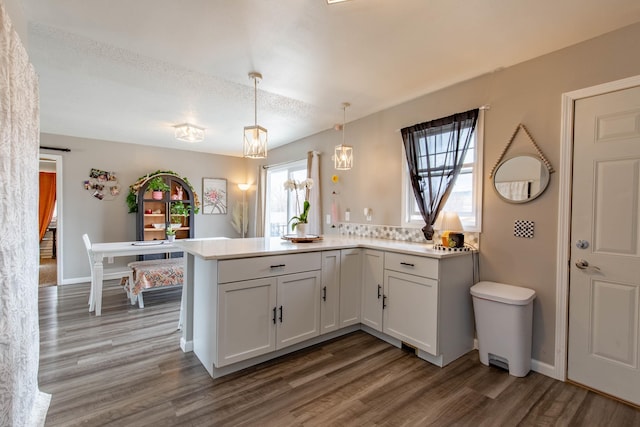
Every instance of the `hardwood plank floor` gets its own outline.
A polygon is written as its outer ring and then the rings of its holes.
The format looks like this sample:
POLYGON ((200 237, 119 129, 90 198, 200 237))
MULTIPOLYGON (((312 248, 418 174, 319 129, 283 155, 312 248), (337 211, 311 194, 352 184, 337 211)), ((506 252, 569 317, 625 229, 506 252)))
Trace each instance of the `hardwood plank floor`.
POLYGON ((131 306, 115 280, 105 286, 102 318, 87 313, 88 284, 40 288, 40 390, 53 394, 46 422, 47 426, 103 425, 122 426, 396 426, 640 426, 640 410, 575 386, 533 372, 524 378, 516 378, 497 368, 482 366, 474 350, 445 368, 439 368, 363 332, 357 332, 216 380, 210 378, 193 353, 184 354, 179 348, 180 333, 176 329, 179 313, 180 290, 169 290, 145 295, 145 309, 131 306))

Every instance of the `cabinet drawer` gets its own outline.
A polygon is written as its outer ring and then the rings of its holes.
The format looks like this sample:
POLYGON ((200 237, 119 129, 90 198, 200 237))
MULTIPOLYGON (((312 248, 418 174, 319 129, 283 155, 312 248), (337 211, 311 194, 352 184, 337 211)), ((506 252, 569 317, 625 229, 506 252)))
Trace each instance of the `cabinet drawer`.
POLYGON ((320 270, 321 266, 321 252, 280 255, 227 260, 222 260, 218 262, 218 283, 225 283, 253 279, 277 276, 307 271, 320 270))
POLYGON ((386 269, 402 272, 419 276, 428 277, 436 279, 438 278, 438 260, 436 259, 412 255, 387 252, 385 256, 384 264, 386 269))

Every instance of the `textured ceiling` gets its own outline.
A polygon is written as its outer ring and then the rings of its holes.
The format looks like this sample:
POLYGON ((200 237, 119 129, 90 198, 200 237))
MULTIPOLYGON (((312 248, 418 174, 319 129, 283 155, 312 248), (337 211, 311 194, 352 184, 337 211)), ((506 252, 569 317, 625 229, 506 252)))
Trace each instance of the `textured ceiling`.
POLYGON ((506 67, 640 21, 640 0, 354 0, 329 6, 325 0, 196 0, 188 1, 150 0, 94 2, 83 0, 23 0, 28 25, 28 48, 40 80, 41 132, 241 156, 243 126, 253 125, 254 90, 247 73, 258 70, 264 77, 258 88, 258 123, 269 130, 269 144, 271 148, 329 129, 342 120, 342 102, 351 102, 346 121, 352 121, 435 90, 501 68, 506 67), (187 121, 206 128, 205 142, 191 144, 174 141, 172 126, 187 121))

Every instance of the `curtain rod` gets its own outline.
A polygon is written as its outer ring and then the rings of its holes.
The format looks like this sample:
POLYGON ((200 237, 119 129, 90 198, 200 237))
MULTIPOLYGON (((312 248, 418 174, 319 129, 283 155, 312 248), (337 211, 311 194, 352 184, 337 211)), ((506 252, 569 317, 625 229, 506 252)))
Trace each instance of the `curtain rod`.
MULTIPOLYGON (((477 108, 480 110, 489 110, 491 109, 491 105, 490 104, 486 104, 479 107, 477 108)), ((396 129, 395 132, 399 132, 402 130, 400 129, 396 129)))
POLYGON ((45 146, 41 146, 38 148, 43 149, 52 150, 56 151, 69 152, 72 151, 68 148, 51 147, 45 146))
POLYGON ((308 159, 304 158, 303 159, 287 161, 285 162, 278 163, 267 165, 262 165, 262 168, 265 169, 270 169, 270 168, 283 166, 289 164, 307 160, 308 159))

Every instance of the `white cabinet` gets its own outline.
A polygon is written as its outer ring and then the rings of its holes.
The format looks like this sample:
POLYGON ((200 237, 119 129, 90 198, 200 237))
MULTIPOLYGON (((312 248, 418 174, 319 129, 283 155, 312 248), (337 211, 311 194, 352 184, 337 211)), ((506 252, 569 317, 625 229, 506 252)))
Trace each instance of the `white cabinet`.
POLYGON ((276 323, 277 327, 276 336, 276 349, 280 349, 319 335, 320 329, 320 271, 313 271, 282 276, 277 278, 277 298, 276 323))
POLYGON ((222 367, 281 349, 319 335, 320 331, 320 310, 321 258, 320 253, 294 254, 218 261, 218 279, 215 324, 212 328, 209 348, 213 349, 215 367, 222 367))
POLYGON ((323 334, 339 329, 339 304, 340 292, 341 250, 334 250, 332 251, 324 251, 322 254, 322 281, 321 286, 320 319, 320 333, 323 334))
POLYGON ((362 274, 362 249, 357 248, 353 249, 341 249, 340 278, 339 319, 339 328, 360 323, 361 315, 362 274))
POLYGON ((218 366, 223 366, 276 350, 276 323, 275 315, 277 310, 276 295, 276 278, 268 278, 223 284, 218 286, 218 314, 217 318, 218 326, 218 366))
POLYGON ((193 276, 196 280, 193 289, 193 351, 213 377, 219 376, 362 327, 366 330, 398 346, 404 343, 417 349, 418 356, 439 366, 444 366, 472 349, 474 335, 470 288, 473 283, 473 264, 471 253, 432 258, 389 251, 385 249, 338 248, 329 250, 209 261, 200 257, 188 258, 193 264, 193 276))
POLYGON ((385 285, 384 294, 385 304, 383 312, 383 332, 402 341, 414 347, 419 348, 433 355, 438 355, 437 341, 438 309, 437 301, 438 287, 437 280, 419 276, 415 276, 390 270, 385 270, 384 277, 385 285))
POLYGON ((384 272, 384 252, 376 250, 366 249, 363 253, 363 272, 361 322, 366 325, 378 331, 382 331, 383 310, 384 272))
POLYGON ((473 260, 470 253, 439 259, 390 252, 386 252, 384 258, 384 287, 382 332, 417 349, 418 355, 439 366, 444 366, 473 349, 474 329, 472 305, 469 288, 473 285, 473 260))

